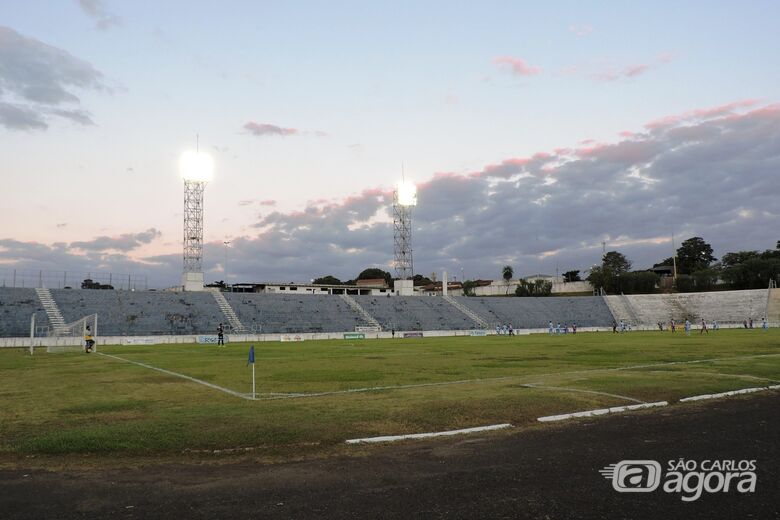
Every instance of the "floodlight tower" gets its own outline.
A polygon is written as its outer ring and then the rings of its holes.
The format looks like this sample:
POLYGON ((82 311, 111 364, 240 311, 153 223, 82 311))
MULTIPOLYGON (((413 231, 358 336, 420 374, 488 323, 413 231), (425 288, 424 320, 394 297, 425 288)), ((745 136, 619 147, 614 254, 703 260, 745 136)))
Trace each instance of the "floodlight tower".
POLYGON ((398 185, 393 194, 394 240, 394 262, 396 277, 401 280, 410 280, 413 276, 413 260, 411 239, 412 231, 411 217, 412 209, 417 203, 417 188, 413 183, 403 180, 398 185))
POLYGON ((202 264, 203 254, 203 226, 204 190, 207 183, 212 179, 214 166, 211 157, 207 154, 197 151, 188 151, 182 155, 179 166, 181 175, 184 182, 184 227, 182 287, 184 291, 202 291, 204 287, 204 277, 202 264))

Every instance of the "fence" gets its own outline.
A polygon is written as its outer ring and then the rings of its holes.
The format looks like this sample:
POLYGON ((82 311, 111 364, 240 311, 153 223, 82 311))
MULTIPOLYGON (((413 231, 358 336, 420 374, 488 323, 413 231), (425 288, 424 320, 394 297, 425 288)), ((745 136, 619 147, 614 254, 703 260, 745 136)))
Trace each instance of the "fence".
POLYGON ((148 278, 144 275, 125 274, 121 273, 101 272, 54 271, 46 270, 16 269, 0 269, 0 287, 43 288, 56 289, 69 288, 80 289, 84 280, 92 280, 93 284, 109 285, 118 290, 148 290, 148 278))

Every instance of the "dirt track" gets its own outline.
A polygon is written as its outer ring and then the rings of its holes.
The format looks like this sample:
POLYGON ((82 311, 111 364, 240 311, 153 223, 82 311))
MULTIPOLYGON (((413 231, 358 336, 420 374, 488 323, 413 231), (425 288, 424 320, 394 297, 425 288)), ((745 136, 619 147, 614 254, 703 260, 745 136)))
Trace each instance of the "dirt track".
POLYGON ((635 519, 648 518, 765 519, 780 518, 780 419, 780 392, 588 420, 510 434, 438 440, 372 448, 370 455, 271 465, 246 463, 223 466, 165 466, 128 470, 52 473, 37 471, 0 471, 0 517, 4 519, 31 518, 315 518, 618 518, 635 519), (758 485, 754 494, 706 494, 691 504, 680 501, 680 497, 657 490, 652 493, 617 493, 597 470, 623 459, 653 459, 661 462, 682 457, 701 461, 705 459, 756 459, 758 485))

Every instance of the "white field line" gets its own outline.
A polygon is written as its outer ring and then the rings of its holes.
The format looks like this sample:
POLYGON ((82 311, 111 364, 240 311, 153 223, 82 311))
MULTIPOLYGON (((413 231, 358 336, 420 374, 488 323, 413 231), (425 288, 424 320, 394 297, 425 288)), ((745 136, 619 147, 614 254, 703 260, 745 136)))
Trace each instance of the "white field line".
POLYGON ((773 386, 748 388, 732 391, 730 391, 713 394, 704 394, 690 397, 682 398, 678 401, 683 402, 687 402, 711 399, 717 399, 719 398, 752 393, 763 391, 780 389, 780 385, 771 385, 773 386))
POLYGON ((385 436, 351 439, 344 441, 349 444, 392 442, 403 440, 429 438, 443 436, 450 436, 509 428, 513 426, 507 422, 502 424, 491 425, 455 430, 436 432, 413 434, 390 436, 385 436))
POLYGON ((260 397, 256 400, 292 399, 367 392, 442 386, 464 384, 471 384, 528 378, 558 376, 562 375, 634 370, 638 369, 683 364, 691 364, 730 360, 750 359, 755 358, 780 356, 780 354, 767 354, 744 356, 739 356, 683 361, 665 362, 617 367, 590 369, 550 373, 515 375, 487 378, 480 378, 438 382, 400 385, 391 385, 309 393, 293 393, 271 397, 260 397))
POLYGON ((219 391, 244 399, 253 400, 252 395, 243 394, 224 387, 223 387, 189 376, 157 367, 143 363, 126 359, 118 356, 97 352, 99 355, 115 359, 121 361, 133 364, 173 376, 181 378, 195 383, 200 384, 219 391))
POLYGON ((551 386, 532 384, 524 384, 523 387, 533 388, 557 390, 572 392, 592 394, 606 396, 630 401, 642 404, 647 402, 626 396, 597 391, 566 387, 551 386))
POLYGON ((689 374, 698 375, 706 375, 720 377, 738 378, 779 383, 780 381, 770 378, 763 377, 744 374, 738 374, 724 373, 700 371, 681 371, 659 370, 648 371, 648 373, 674 374, 685 375, 689 374))
POLYGON ((479 378, 449 381, 400 385, 392 385, 310 393, 281 392, 257 394, 254 398, 250 394, 238 392, 182 374, 170 371, 139 362, 131 361, 121 357, 98 352, 102 355, 141 366, 195 382, 238 397, 249 400, 269 400, 305 398, 357 393, 392 390, 418 388, 499 381, 563 375, 633 370, 653 367, 735 360, 780 356, 780 354, 765 354, 745 356, 739 356, 683 361, 665 362, 617 367, 601 368, 538 374, 515 375, 487 378, 479 378))
POLYGON ((635 410, 648 408, 659 407, 668 405, 668 401, 658 401, 660 402, 644 403, 634 405, 622 406, 584 411, 558 415, 541 417, 537 419, 540 422, 551 422, 583 417, 589 417, 635 410))

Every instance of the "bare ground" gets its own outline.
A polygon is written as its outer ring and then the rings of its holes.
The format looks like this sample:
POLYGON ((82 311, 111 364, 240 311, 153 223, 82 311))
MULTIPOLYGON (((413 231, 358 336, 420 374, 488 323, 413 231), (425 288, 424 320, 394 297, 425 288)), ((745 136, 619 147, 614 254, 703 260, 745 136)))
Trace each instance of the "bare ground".
POLYGON ((274 464, 247 461, 228 464, 168 464, 128 469, 64 470, 53 472, 20 469, 0 471, 0 519, 52 518, 182 518, 443 518, 642 519, 646 518, 767 519, 780 518, 780 419, 780 393, 774 393, 683 405, 639 413, 593 418, 522 431, 355 449, 356 455, 274 464), (661 462, 682 457, 686 459, 756 459, 758 479, 756 493, 706 493, 695 502, 681 502, 680 496, 657 490, 651 493, 617 493, 597 470, 623 459, 653 459, 661 462))

